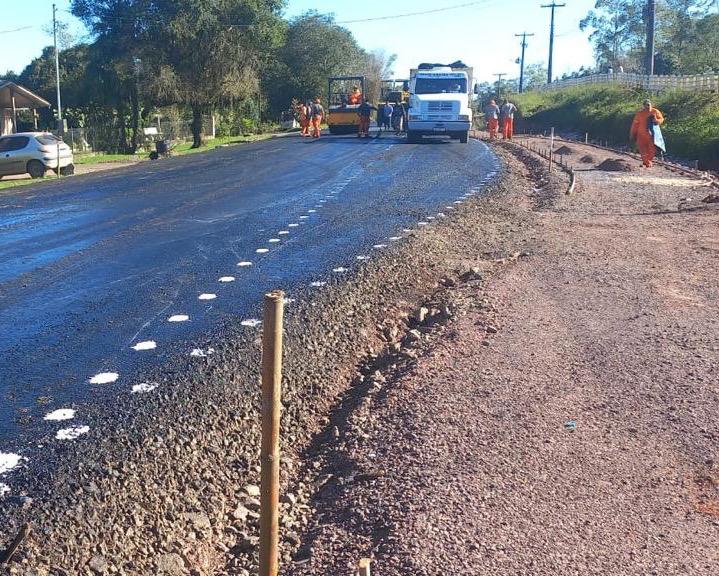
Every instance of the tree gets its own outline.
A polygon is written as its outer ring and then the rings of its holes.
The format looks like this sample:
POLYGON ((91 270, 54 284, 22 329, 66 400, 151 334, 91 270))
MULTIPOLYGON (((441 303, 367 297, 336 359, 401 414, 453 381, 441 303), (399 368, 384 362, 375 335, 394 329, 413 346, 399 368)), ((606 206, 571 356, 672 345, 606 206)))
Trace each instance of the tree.
POLYGON ((193 148, 202 146, 202 116, 214 107, 253 96, 259 96, 259 69, 281 38, 280 11, 284 4, 283 0, 220 0, 212 3, 202 0, 152 0, 153 19, 149 24, 155 57, 151 63, 156 80, 153 86, 153 94, 162 101, 172 101, 187 105, 192 111, 193 148))
POLYGON ((324 96, 327 91, 328 76, 361 75, 373 67, 375 71, 385 65, 377 60, 371 65, 368 61, 368 57, 348 30, 336 24, 332 16, 311 11, 291 21, 287 31, 286 42, 280 53, 280 57, 286 67, 287 79, 282 89, 288 102, 291 95, 303 100, 324 96))
POLYGON ((630 59, 640 60, 643 47, 645 27, 644 20, 644 12, 645 0, 596 0, 594 10, 590 11, 585 18, 580 21, 580 30, 592 30, 589 38, 594 46, 595 60, 600 67, 617 67, 624 64, 630 59))
POLYGON ((115 106, 122 121, 121 146, 125 151, 134 153, 138 147, 141 100, 140 87, 141 64, 143 57, 150 52, 151 38, 149 33, 153 17, 153 0, 73 0, 71 6, 72 13, 81 20, 95 36, 96 40, 93 45, 94 69, 106 83, 114 88, 107 94, 115 106), (129 108, 130 118, 130 142, 125 139, 124 120, 129 108))

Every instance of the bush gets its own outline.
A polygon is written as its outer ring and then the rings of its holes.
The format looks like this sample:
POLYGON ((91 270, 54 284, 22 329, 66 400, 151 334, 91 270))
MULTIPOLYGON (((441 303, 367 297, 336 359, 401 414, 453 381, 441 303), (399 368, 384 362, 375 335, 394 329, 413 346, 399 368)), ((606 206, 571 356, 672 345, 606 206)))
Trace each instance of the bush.
POLYGON ((603 86, 578 87, 548 92, 529 92, 515 97, 519 111, 518 128, 533 130, 546 130, 552 127, 581 139, 587 132, 593 140, 604 140, 614 145, 624 145, 628 143, 629 131, 633 116, 642 106, 642 101, 648 96, 665 115, 666 121, 662 128, 671 155, 689 160, 709 160, 719 158, 719 94, 707 92, 690 92, 678 90, 651 95, 639 89, 611 85, 603 86))

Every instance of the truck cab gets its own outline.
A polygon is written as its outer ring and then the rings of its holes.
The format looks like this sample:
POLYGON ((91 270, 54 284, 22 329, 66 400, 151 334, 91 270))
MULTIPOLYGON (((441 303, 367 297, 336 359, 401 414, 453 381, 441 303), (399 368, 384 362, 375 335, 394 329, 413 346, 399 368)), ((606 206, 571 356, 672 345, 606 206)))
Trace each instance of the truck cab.
POLYGON ((409 142, 419 142, 423 136, 447 136, 466 144, 468 135, 472 122, 471 95, 472 91, 472 68, 426 65, 421 65, 418 69, 412 69, 409 87, 410 94, 408 116, 408 129, 407 133, 409 142))

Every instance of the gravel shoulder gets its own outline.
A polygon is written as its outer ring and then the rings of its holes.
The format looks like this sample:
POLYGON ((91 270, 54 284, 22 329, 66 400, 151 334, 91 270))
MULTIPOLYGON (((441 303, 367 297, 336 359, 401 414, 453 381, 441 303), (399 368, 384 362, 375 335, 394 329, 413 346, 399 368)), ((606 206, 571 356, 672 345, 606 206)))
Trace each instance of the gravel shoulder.
MULTIPOLYGON (((447 306, 454 313, 438 321, 412 316, 396 327, 399 333, 411 328, 417 333, 402 341, 401 351, 366 369, 311 457, 307 483, 313 485, 310 521, 288 575, 352 575, 360 557, 373 558, 374 570, 381 575, 510 574, 715 574, 719 559, 719 421, 719 324, 717 271, 719 209, 695 200, 708 193, 705 183, 657 169, 629 179, 626 173, 582 172, 577 194, 565 196, 555 182, 536 186, 542 175, 529 153, 514 147, 503 148, 510 174, 520 180, 508 194, 484 201, 476 223, 483 233, 463 260, 483 277, 451 275, 425 305, 426 310, 447 306)), ((612 155, 572 145, 580 154, 593 154, 598 164, 612 155)))

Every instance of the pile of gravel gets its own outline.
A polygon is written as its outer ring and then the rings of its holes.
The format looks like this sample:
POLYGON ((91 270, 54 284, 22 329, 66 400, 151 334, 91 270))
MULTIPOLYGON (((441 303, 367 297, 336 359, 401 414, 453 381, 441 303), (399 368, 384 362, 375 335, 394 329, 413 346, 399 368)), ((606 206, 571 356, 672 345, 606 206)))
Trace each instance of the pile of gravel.
POLYGON ((634 171, 632 165, 626 160, 619 158, 611 158, 604 161, 597 166, 598 171, 599 170, 611 172, 630 172, 634 171))

